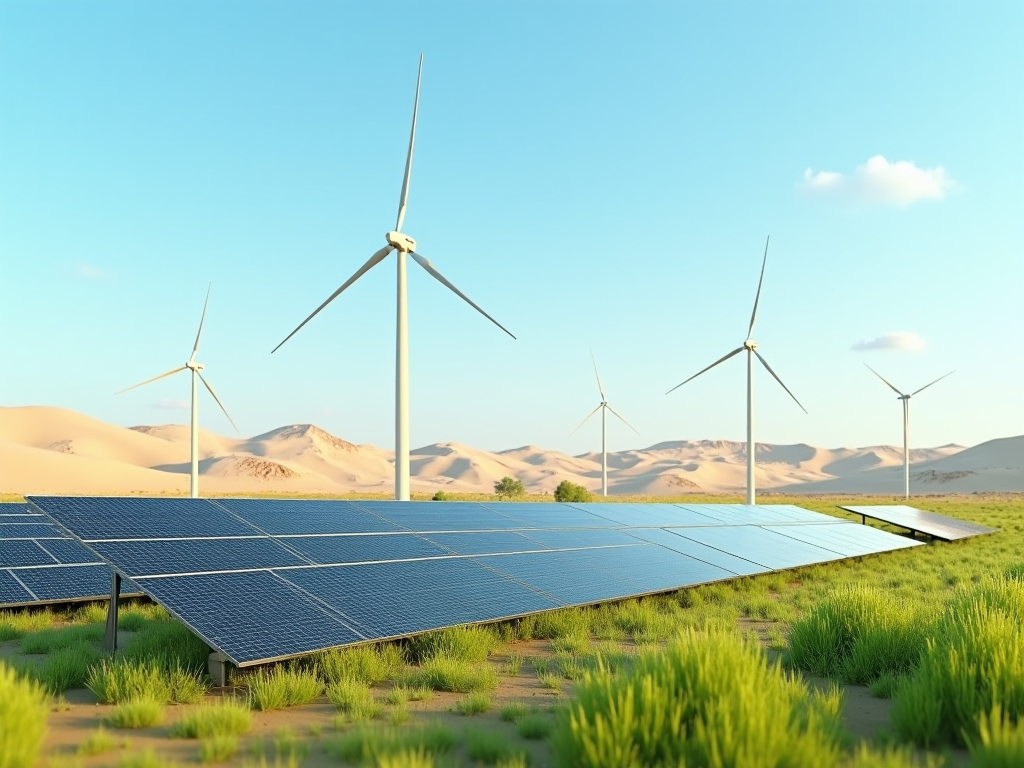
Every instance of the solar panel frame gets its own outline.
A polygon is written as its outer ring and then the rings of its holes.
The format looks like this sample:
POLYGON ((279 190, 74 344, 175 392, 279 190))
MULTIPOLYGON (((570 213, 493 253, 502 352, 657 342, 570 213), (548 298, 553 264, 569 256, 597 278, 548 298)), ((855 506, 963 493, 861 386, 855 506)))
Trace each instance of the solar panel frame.
POLYGON ((862 519, 870 518, 908 529, 914 533, 922 533, 941 540, 952 541, 998 532, 997 529, 904 505, 838 505, 840 509, 861 515, 862 519))

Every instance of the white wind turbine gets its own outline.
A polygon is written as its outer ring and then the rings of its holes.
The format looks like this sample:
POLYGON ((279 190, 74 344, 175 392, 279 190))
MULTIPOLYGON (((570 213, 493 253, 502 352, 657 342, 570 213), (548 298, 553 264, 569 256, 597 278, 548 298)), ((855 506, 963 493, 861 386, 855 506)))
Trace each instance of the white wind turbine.
POLYGON ((607 497, 607 453, 606 430, 606 417, 608 410, 627 426, 639 435, 638 431, 621 416, 607 401, 603 388, 594 356, 591 349, 591 354, 593 365, 601 400, 598 406, 586 416, 584 420, 571 432, 570 436, 580 429, 592 416, 601 410, 602 436, 602 495, 607 497))
POLYGON ((198 498, 199 431, 198 418, 198 380, 202 382, 231 424, 237 431, 237 428, 213 389, 200 372, 205 366, 195 360, 197 354, 210 292, 208 288, 200 323, 191 356, 184 365, 115 393, 119 394, 189 369, 192 373, 191 382, 191 456, 190 479, 190 497, 198 498))
POLYGON ((422 268, 514 339, 511 333, 446 279, 431 262, 416 252, 416 241, 401 231, 406 212, 415 137, 423 59, 422 53, 420 59, 408 152, 395 229, 385 234, 387 245, 378 251, 279 344, 274 348, 273 353, 338 296, 374 266, 382 261, 393 251, 397 253, 396 383, 395 499, 409 501, 409 477, 410 473, 409 444, 408 318, 407 311, 406 266, 405 255, 410 255, 422 268))
POLYGON ((746 339, 742 345, 671 389, 666 394, 670 393, 714 367, 745 350, 748 356, 747 363, 747 479, 746 502, 750 506, 756 503, 755 484, 755 454, 756 446, 754 438, 754 401, 753 397, 754 371, 753 360, 755 356, 767 370, 806 414, 807 411, 772 369, 762 355, 756 351, 758 345, 751 337, 755 322, 759 299, 765 268, 768 249, 768 238, 766 244, 757 292, 746 339))
POLYGON ((894 391, 902 402, 903 416, 903 442, 904 476, 904 492, 905 498, 910 498, 909 487, 909 400, 915 395, 955 372, 951 371, 919 389, 909 394, 905 394, 899 390, 872 368, 865 363, 866 367, 894 391))

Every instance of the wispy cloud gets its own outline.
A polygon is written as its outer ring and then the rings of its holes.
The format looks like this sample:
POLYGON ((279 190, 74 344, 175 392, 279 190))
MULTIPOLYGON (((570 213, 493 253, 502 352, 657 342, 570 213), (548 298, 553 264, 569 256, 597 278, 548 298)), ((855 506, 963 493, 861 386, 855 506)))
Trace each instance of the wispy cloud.
POLYGON ((152 407, 160 409, 173 410, 188 410, 190 407, 190 401, 183 399, 168 399, 164 398, 152 403, 152 407))
POLYGON ((943 167, 920 168, 910 161, 889 162, 883 155, 876 155, 847 175, 832 171, 814 171, 810 168, 806 169, 800 186, 804 192, 821 197, 902 206, 907 206, 920 200, 943 199, 957 184, 943 167))
POLYGON ((926 342, 918 333, 910 331, 898 331, 886 333, 873 339, 863 340, 852 345, 851 350, 858 351, 889 350, 920 351, 926 348, 926 342))

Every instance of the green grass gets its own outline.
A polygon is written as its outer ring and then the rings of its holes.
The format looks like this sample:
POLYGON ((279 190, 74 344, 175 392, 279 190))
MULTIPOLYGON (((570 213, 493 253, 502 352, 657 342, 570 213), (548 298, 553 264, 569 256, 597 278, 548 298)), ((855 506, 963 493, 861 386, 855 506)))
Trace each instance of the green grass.
POLYGON ((409 642, 410 658, 415 662, 420 663, 436 657, 441 657, 469 662, 482 662, 501 646, 502 642, 495 630, 486 626, 469 625, 448 628, 414 637, 409 642))
POLYGON ((200 743, 198 751, 198 757, 201 763, 222 762, 229 760, 236 754, 239 744, 238 737, 234 735, 223 734, 203 738, 200 743))
POLYGON ((176 620, 170 619, 163 620, 154 619, 146 621, 118 654, 126 659, 160 660, 166 669, 178 668, 199 677, 205 674, 210 650, 206 644, 184 625, 176 620))
POLYGON ((106 659, 88 669, 85 685, 96 694, 101 703, 117 704, 141 698, 166 703, 174 701, 181 703, 191 703, 200 699, 206 689, 203 683, 179 667, 168 668, 163 658, 150 659, 132 658, 118 655, 113 659, 106 659))
POLYGON ((514 677, 520 674, 523 658, 520 654, 513 653, 508 656, 503 668, 503 674, 507 676, 514 677))
POLYGON ((138 729, 151 727, 160 724, 164 716, 163 701, 147 698, 136 698, 121 703, 109 714, 106 720, 109 725, 121 729, 138 729))
POLYGON ((173 737, 197 739, 206 739, 223 736, 235 736, 247 733, 252 726, 252 712, 245 702, 233 698, 225 697, 209 703, 204 703, 188 712, 171 727, 169 734, 173 737))
POLYGON ((84 687, 88 675, 89 669, 100 661, 104 654, 94 645, 82 644, 63 648, 48 654, 36 669, 34 675, 51 694, 59 694, 69 689, 84 687))
POLYGON ((18 675, 16 671, 0 661, 0 768, 34 768, 47 730, 47 720, 49 712, 49 698, 45 690, 36 682, 18 675))
POLYGON ((151 749, 147 749, 142 751, 127 755, 118 763, 118 768, 178 768, 177 763, 166 759, 158 755, 151 749))
POLYGON ((42 630, 51 626, 61 619, 48 607, 41 610, 35 610, 31 609, 21 610, 0 611, 0 642, 18 639, 26 633, 42 630))
POLYGON ((114 735, 101 725, 98 729, 90 733, 88 737, 78 746, 77 753, 82 756, 92 756, 106 753, 112 751, 125 744, 125 742, 114 735))
MULTIPOLYGON (((369 685, 361 681, 341 679, 328 685, 326 690, 327 698, 339 711, 348 712, 365 705, 373 700, 369 685)), ((399 697, 393 695, 400 688, 392 691, 392 703, 398 703, 399 697)))
POLYGON ((575 697, 551 738, 557 763, 565 766, 738 765, 766 766, 785 765, 835 765, 840 755, 839 693, 815 694, 767 660, 758 647, 732 633, 687 631, 663 651, 642 654, 630 675, 613 676, 605 670, 591 673, 577 686, 575 697))
POLYGON ((466 732, 466 750, 469 757, 476 762, 488 765, 494 765, 500 761, 512 757, 514 753, 512 744, 504 734, 493 730, 485 729, 473 729, 466 732))
POLYGON ((459 741, 454 731, 440 724, 430 724, 422 727, 386 728, 359 726, 327 742, 325 748, 328 753, 339 760, 351 763, 376 764, 383 758, 397 755, 403 752, 420 751, 433 757, 450 753, 459 741))
POLYGON ((434 756, 421 749, 408 749, 391 754, 379 755, 373 765, 377 768, 434 768, 436 764, 434 756))
POLYGON ((530 740, 538 740, 547 738, 551 731, 552 727, 552 723, 551 719, 539 714, 531 714, 519 720, 517 724, 517 732, 520 737, 530 740))
POLYGON ((556 674, 549 673, 538 674, 538 679, 542 687, 557 692, 561 691, 563 683, 562 677, 556 674))
POLYGON ((382 644, 343 649, 332 649, 316 657, 316 663, 322 677, 328 684, 343 680, 356 680, 371 686, 396 678, 401 675, 406 666, 406 660, 401 648, 393 644, 382 644))
POLYGON ((36 655, 47 654, 85 644, 96 644, 103 640, 104 632, 104 627, 100 625, 75 625, 57 628, 48 627, 23 636, 20 649, 22 654, 36 655))
POLYGON ((987 713, 982 713, 977 720, 977 735, 968 739, 968 745, 971 755, 973 768, 1018 768, 1024 765, 1024 718, 1018 718, 1016 722, 1004 716, 1001 708, 997 706, 987 713))
POLYGON ((324 684, 316 671, 304 670, 296 668, 288 669, 283 666, 278 666, 270 670, 262 669, 255 673, 245 677, 244 681, 248 688, 250 706, 257 710, 272 710, 307 704, 319 697, 324 689, 324 684))
POLYGON ((429 658, 418 668, 411 670, 408 681, 412 686, 425 686, 434 690, 449 691, 459 693, 468 693, 476 691, 492 690, 498 686, 499 678, 494 667, 486 663, 475 664, 461 659, 440 655, 429 658))
POLYGON ((489 711, 492 705, 492 700, 489 694, 478 691, 470 694, 456 702, 455 708, 458 713, 465 716, 472 716, 489 711))
POLYGON ((503 721, 510 722, 518 722, 528 714, 530 710, 526 704, 519 702, 513 702, 501 707, 500 716, 503 721))

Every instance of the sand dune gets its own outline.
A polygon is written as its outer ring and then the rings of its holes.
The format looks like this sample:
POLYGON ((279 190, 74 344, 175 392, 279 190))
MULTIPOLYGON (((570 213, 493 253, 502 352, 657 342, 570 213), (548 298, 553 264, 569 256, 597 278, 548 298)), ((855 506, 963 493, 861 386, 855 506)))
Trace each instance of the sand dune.
MULTIPOLYGON (((190 464, 188 427, 184 425, 117 427, 66 409, 35 406, 0 408, 0 491, 23 493, 187 493, 190 464)), ((289 425, 246 439, 200 431, 200 484, 204 493, 275 491, 340 493, 352 491, 389 492, 393 487, 393 451, 350 443, 312 424, 289 425)), ((521 480, 529 492, 550 493, 566 478, 596 491, 600 486, 600 453, 571 455, 530 445, 493 453, 453 442, 423 446, 411 452, 412 489, 492 493, 494 482, 509 474, 521 480)), ((609 453, 609 484, 611 493, 664 495, 691 492, 733 492, 743 490, 746 480, 746 445, 735 441, 666 441, 646 448, 609 453)), ((824 449, 805 444, 785 445, 757 444, 757 480, 759 488, 801 492, 889 493, 901 489, 902 452, 891 446, 824 449)), ((955 445, 911 451, 914 482, 922 492, 955 492, 1024 490, 1024 436, 992 441, 965 450, 955 445)))

